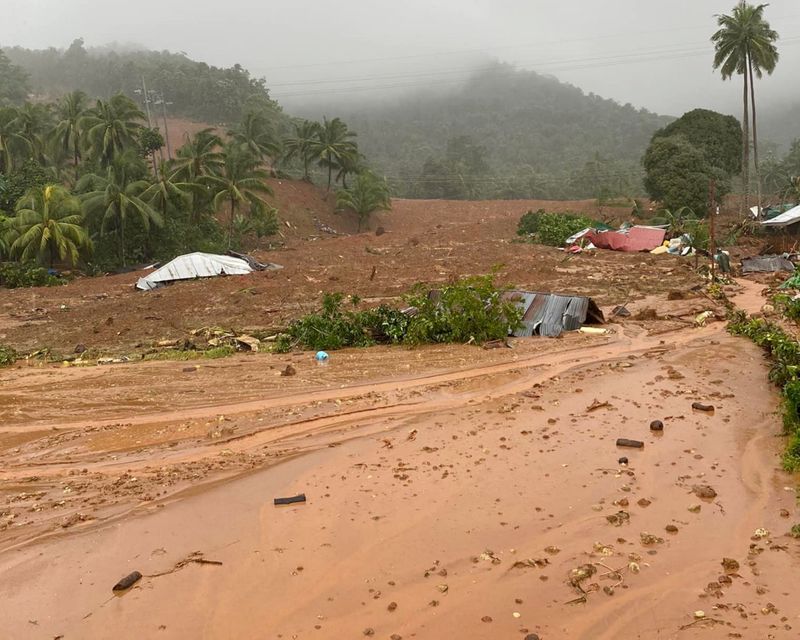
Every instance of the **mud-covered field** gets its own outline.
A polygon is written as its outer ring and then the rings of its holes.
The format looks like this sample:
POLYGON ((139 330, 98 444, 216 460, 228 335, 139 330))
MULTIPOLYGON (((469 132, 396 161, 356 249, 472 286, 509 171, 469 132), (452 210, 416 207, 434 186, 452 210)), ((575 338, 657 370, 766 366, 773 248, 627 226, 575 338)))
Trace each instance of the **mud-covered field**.
MULTIPOLYGON (((798 521, 796 479, 779 470, 780 420, 762 352, 711 318, 701 327, 691 321, 701 310, 722 311, 699 290, 692 264, 670 257, 603 252, 568 257, 553 249, 511 242, 518 216, 536 203, 401 202, 374 223, 388 232, 313 239, 313 227, 286 227, 286 247, 260 256, 285 265, 284 271, 179 284, 149 294, 132 290, 138 273, 80 280, 61 288, 1 293, 0 335, 21 351, 43 349, 67 355, 79 343, 99 354, 135 354, 162 339, 182 338, 202 326, 270 329, 313 307, 321 291, 336 290, 376 299, 398 296, 417 280, 435 282, 501 265, 500 280, 526 288, 591 294, 606 310, 625 302, 633 316, 607 324, 606 335, 568 334, 559 339, 513 339, 509 350, 460 345, 411 349, 382 347, 334 352, 328 366, 317 366, 309 353, 250 353, 217 360, 141 362, 73 368, 32 358, 0 373, 0 636, 12 638, 529 638, 796 638, 800 632, 800 544, 786 533, 798 521), (112 592, 113 584, 135 570, 144 576, 128 591, 112 592), (305 503, 275 507, 273 499, 302 493, 305 503), (616 447, 618 437, 640 440, 642 449, 616 447), (280 375, 289 363, 297 374, 280 375), (692 403, 714 406, 699 412, 692 403)), ((756 311, 762 303, 757 285, 743 281, 728 289, 735 304, 756 311)), ((345 229, 350 222, 328 212, 325 223, 345 229)))

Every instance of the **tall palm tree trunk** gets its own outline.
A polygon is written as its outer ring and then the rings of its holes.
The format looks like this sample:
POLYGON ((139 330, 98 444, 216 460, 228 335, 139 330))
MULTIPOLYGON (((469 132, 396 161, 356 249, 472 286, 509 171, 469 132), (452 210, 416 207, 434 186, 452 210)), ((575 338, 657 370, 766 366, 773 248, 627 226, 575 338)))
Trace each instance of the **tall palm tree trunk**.
POLYGON ((743 100, 743 120, 742 124, 743 134, 743 157, 742 168, 743 190, 743 198, 741 208, 741 214, 746 215, 749 208, 749 113, 748 104, 749 100, 748 89, 748 76, 746 72, 743 75, 744 79, 743 100))
POLYGON ((120 237, 120 255, 121 259, 122 267, 126 267, 125 244, 125 227, 124 218, 121 214, 120 219, 119 233, 120 237))
POLYGON ((750 85, 750 95, 752 111, 751 115, 752 119, 753 151, 754 168, 756 180, 757 198, 756 202, 758 218, 761 218, 762 192, 761 178, 759 168, 757 135, 756 112, 754 89, 754 80, 752 59, 748 56, 748 65, 750 85))
POLYGON ((234 223, 236 207, 236 203, 235 199, 231 196, 231 206, 229 226, 228 245, 229 251, 232 247, 232 242, 234 230, 234 223))
POLYGON ((332 167, 333 169, 331 155, 329 152, 328 157, 328 180, 327 189, 329 192, 331 188, 332 176, 332 167))

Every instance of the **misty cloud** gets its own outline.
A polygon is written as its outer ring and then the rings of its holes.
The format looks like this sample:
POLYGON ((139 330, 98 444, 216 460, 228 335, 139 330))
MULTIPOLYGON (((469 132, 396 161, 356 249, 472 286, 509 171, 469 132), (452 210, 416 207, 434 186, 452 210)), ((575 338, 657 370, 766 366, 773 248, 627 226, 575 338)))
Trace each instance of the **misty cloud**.
MULTIPOLYGON (((187 0, 142 0, 134 7, 120 0, 3 0, 5 18, 0 25, 0 46, 65 47, 76 37, 84 37, 89 48, 114 42, 131 43, 158 50, 185 51, 190 57, 225 67, 237 63, 266 78, 274 96, 290 108, 321 102, 365 101, 431 86, 445 88, 459 84, 474 69, 496 59, 554 76, 594 93, 661 113, 676 114, 700 105, 739 114, 740 83, 723 81, 710 69, 713 52, 709 38, 715 27, 714 14, 729 11, 735 0, 675 0, 656 2, 621 0, 604 3, 588 0, 558 4, 539 0, 447 0, 441 2, 370 0, 271 2, 240 0, 211 4, 187 0)), ((800 8, 796 0, 773 0, 765 14, 780 35, 781 61, 774 75, 759 82, 759 97, 765 110, 787 100, 800 100, 796 79, 800 73, 800 8)))

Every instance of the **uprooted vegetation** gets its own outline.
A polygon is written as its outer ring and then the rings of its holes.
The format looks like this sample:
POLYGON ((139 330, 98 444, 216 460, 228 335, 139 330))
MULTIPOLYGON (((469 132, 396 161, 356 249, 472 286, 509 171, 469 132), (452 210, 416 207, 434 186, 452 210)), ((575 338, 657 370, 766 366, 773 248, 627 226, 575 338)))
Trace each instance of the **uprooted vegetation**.
POLYGON ((519 221, 517 231, 517 235, 531 241, 546 245, 559 247, 564 245, 569 237, 586 228, 596 226, 597 222, 583 215, 568 213, 550 213, 542 209, 535 211, 530 211, 523 215, 519 221))
POLYGON ((293 322, 277 339, 275 350, 283 353, 297 347, 315 350, 370 346, 374 344, 397 344, 416 345, 430 343, 480 343, 507 337, 510 329, 516 328, 521 320, 521 313, 515 302, 503 298, 507 290, 496 286, 491 275, 463 278, 434 292, 424 285, 418 284, 404 297, 405 307, 401 309, 383 305, 372 309, 358 310, 359 299, 351 296, 352 309, 344 308, 344 294, 325 294, 321 310, 307 315, 293 322))
POLYGON ((782 389, 783 417, 784 433, 790 437, 783 458, 783 465, 786 470, 793 471, 800 469, 800 344, 796 339, 775 323, 759 318, 751 318, 741 311, 733 311, 727 329, 733 334, 748 337, 756 344, 764 349, 771 358, 773 362, 768 378, 782 389))
POLYGON ((0 367, 8 366, 13 365, 17 358, 17 352, 12 348, 6 345, 0 344, 0 367))

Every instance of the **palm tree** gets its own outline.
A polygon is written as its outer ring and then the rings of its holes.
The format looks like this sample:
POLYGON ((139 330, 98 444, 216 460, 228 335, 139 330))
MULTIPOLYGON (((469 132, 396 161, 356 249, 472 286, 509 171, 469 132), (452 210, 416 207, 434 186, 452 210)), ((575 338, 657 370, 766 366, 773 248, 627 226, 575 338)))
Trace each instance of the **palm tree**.
POLYGON ((131 147, 136 143, 137 135, 143 126, 142 122, 145 116, 132 100, 121 94, 117 94, 108 101, 98 100, 95 107, 87 112, 79 121, 90 154, 100 161, 101 166, 106 167, 110 166, 114 159, 118 155, 125 149, 131 147))
POLYGON ((346 181, 347 175, 358 174, 362 172, 365 168, 363 163, 364 157, 360 154, 354 145, 353 149, 344 152, 337 160, 338 171, 335 178, 335 182, 341 180, 343 189, 347 189, 347 183, 346 181))
POLYGON ((273 195, 272 189, 266 184, 267 174, 257 168, 257 162, 250 154, 242 151, 240 145, 229 145, 223 152, 224 163, 221 173, 217 175, 210 174, 203 177, 201 181, 209 186, 214 194, 213 203, 215 211, 220 211, 225 203, 229 203, 229 233, 228 244, 230 248, 234 235, 234 225, 238 210, 243 204, 247 204, 252 208, 263 209, 269 206, 259 194, 273 195))
POLYGON ((23 261, 36 259, 41 262, 48 260, 52 269, 56 259, 68 259, 73 266, 78 262, 81 249, 91 247, 88 234, 83 224, 83 216, 79 200, 63 187, 54 184, 30 189, 18 202, 15 210, 17 215, 10 221, 7 239, 9 245, 9 253, 23 261))
POLYGON ((119 245, 120 261, 122 266, 126 266, 125 242, 125 230, 127 219, 133 217, 140 220, 147 232, 153 226, 162 227, 163 218, 142 196, 149 186, 148 181, 131 179, 130 170, 124 158, 117 158, 106 170, 105 175, 89 174, 79 179, 76 189, 82 192, 81 200, 88 219, 100 220, 100 235, 106 235, 112 230, 116 233, 119 245))
POLYGON ((52 116, 50 105, 27 103, 17 110, 16 125, 20 134, 28 141, 31 154, 38 163, 45 164, 44 143, 45 135, 51 130, 52 116))
POLYGON ((730 15, 717 16, 719 29, 711 38, 716 50, 713 66, 720 69, 723 79, 730 79, 733 74, 742 75, 744 80, 743 95, 743 156, 744 208, 748 207, 749 183, 749 134, 748 97, 752 111, 754 167, 756 172, 759 215, 761 204, 761 184, 758 166, 758 152, 754 84, 754 75, 761 79, 765 70, 769 75, 774 71, 779 56, 775 45, 778 35, 769 25, 763 16, 767 4, 751 5, 744 0, 740 0, 730 15))
POLYGON ((228 133, 233 143, 239 146, 240 150, 249 153, 261 162, 272 160, 280 154, 280 146, 276 139, 270 122, 264 113, 259 111, 248 111, 244 115, 240 124, 228 133))
POLYGON ((175 173, 175 178, 187 182, 195 182, 203 176, 220 173, 224 163, 222 154, 220 151, 222 144, 220 137, 214 133, 215 129, 207 128, 196 133, 190 139, 187 135, 185 144, 178 149, 172 167, 175 173))
POLYGON ((83 91, 73 91, 62 98, 57 108, 57 123, 52 133, 53 142, 61 149, 64 156, 72 155, 74 168, 78 166, 81 158, 81 132, 79 124, 87 109, 88 103, 88 96, 83 91))
POLYGON ((294 123, 294 136, 285 139, 283 143, 285 160, 289 161, 295 157, 299 157, 302 161, 304 170, 303 176, 303 180, 310 181, 309 169, 309 165, 314 156, 314 144, 318 137, 320 129, 320 123, 305 120, 300 123, 294 123))
POLYGON ((385 181, 378 178, 367 170, 358 175, 350 189, 342 189, 337 192, 337 207, 351 210, 358 215, 358 231, 361 231, 362 223, 367 221, 374 211, 391 209, 391 201, 388 187, 385 181))
POLYGON ((176 181, 176 174, 168 169, 166 163, 162 162, 158 169, 157 180, 144 190, 141 194, 141 199, 147 202, 165 218, 171 207, 188 208, 191 200, 191 192, 199 186, 195 183, 176 181))
POLYGON ((328 181, 327 188, 330 192, 334 167, 338 168, 340 159, 347 154, 352 154, 358 147, 350 138, 355 137, 356 133, 348 131, 347 125, 338 117, 329 120, 325 116, 312 147, 315 156, 319 161, 320 166, 328 168, 328 181))
POLYGON ((32 150, 31 143, 22 132, 18 118, 18 111, 12 107, 0 108, 0 173, 8 173, 13 169, 17 159, 26 153, 30 154, 32 150))

